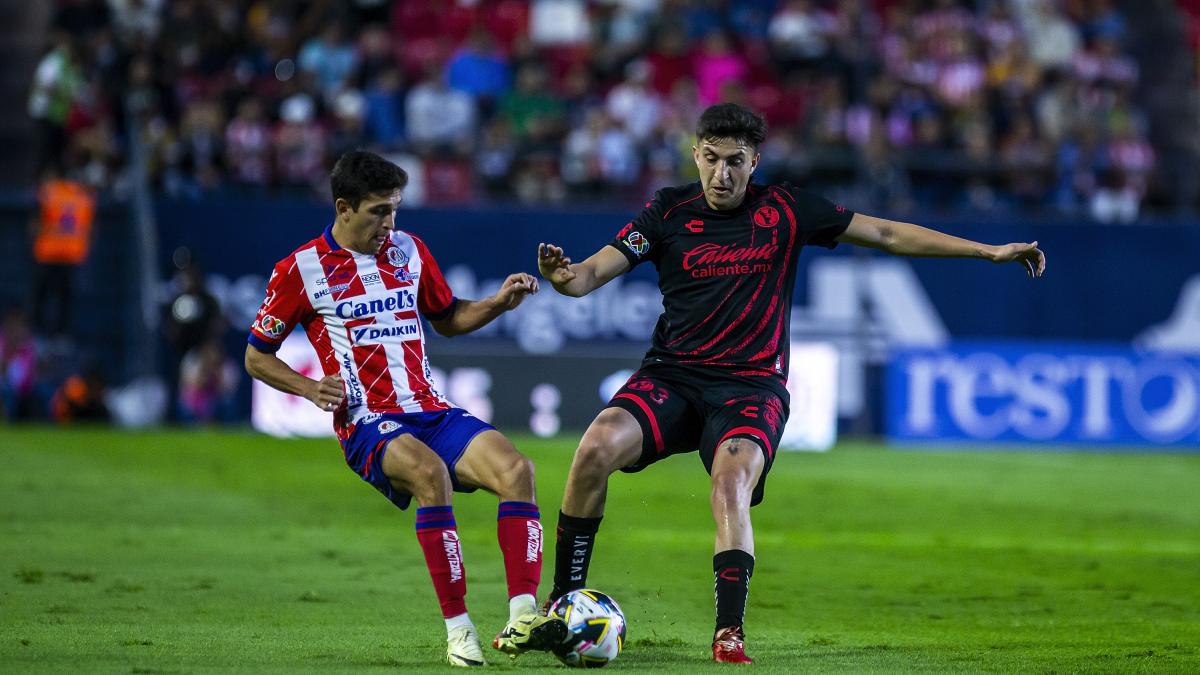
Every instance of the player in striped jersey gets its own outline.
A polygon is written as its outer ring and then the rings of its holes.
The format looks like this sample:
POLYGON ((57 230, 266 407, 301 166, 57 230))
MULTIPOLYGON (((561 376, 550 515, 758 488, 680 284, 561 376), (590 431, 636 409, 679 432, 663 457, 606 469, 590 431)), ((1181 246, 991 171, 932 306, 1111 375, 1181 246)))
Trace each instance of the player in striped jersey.
POLYGON ((340 157, 330 177, 336 217, 324 232, 277 263, 248 339, 245 362, 250 375, 279 390, 304 397, 331 415, 348 466, 403 510, 416 498, 416 531, 448 629, 448 659, 453 666, 485 665, 476 630, 465 605, 466 577, 452 506, 452 492, 472 492, 480 487, 499 496, 498 536, 508 582, 510 620, 492 645, 509 654, 555 646, 566 637, 566 626, 560 619, 538 615, 534 601, 542 567, 542 530, 535 494, 534 467, 499 431, 446 400, 435 388, 425 351, 423 317, 442 335, 451 336, 475 331, 539 290, 536 278, 521 272, 508 276, 494 296, 478 301, 455 298, 427 247, 418 237, 396 229, 395 218, 408 179, 403 170, 373 153, 354 151, 340 157), (274 353, 296 325, 303 326, 323 365, 324 377, 315 381, 293 370, 274 353))

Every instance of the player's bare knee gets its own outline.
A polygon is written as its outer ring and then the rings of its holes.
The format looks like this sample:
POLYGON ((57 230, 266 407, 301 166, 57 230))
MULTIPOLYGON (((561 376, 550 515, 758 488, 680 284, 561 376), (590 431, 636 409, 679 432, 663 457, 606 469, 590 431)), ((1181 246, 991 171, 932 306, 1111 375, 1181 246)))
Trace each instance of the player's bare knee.
POLYGON ((448 472, 444 466, 440 464, 430 466, 423 465, 413 473, 412 479, 409 483, 409 490, 420 505, 443 505, 451 503, 453 489, 448 472))
POLYGON ((712 500, 715 508, 719 505, 726 509, 732 509, 748 507, 753 486, 749 472, 738 470, 731 470, 712 474, 712 500))
POLYGON ((506 461, 498 476, 500 484, 501 491, 507 493, 531 493, 535 482, 535 468, 532 460, 515 452, 510 460, 506 461))
POLYGON ((617 449, 598 435, 589 435, 584 437, 577 449, 572 464, 571 472, 581 479, 591 481, 604 481, 619 468, 617 449))

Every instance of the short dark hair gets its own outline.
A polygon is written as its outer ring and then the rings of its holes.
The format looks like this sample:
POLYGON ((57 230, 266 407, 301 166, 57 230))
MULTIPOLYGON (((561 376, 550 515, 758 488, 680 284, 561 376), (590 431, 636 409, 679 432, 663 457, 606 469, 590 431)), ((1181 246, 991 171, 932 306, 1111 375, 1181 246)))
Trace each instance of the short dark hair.
POLYGON ((356 212, 363 199, 372 194, 388 193, 406 187, 408 180, 406 172, 397 165, 374 153, 358 150, 345 153, 337 160, 330 177, 332 195, 334 200, 345 199, 356 212))
POLYGON ((698 141, 713 140, 727 138, 743 141, 757 148, 762 144, 766 137, 767 125, 763 117, 743 106, 733 103, 722 103, 708 107, 702 114, 697 124, 696 133, 698 141))

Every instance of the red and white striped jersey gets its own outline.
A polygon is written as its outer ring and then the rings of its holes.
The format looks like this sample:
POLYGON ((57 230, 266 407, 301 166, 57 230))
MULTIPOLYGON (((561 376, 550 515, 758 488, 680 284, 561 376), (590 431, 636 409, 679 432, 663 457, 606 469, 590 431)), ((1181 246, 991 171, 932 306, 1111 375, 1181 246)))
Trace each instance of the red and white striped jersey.
POLYGON ((425 350, 423 328, 417 313, 434 320, 450 315, 456 300, 426 245, 416 236, 395 229, 377 255, 354 252, 340 247, 333 238, 331 225, 322 235, 305 244, 275 265, 264 299, 247 341, 262 352, 273 353, 296 325, 303 326, 320 359, 325 375, 339 374, 344 382, 346 401, 335 413, 334 425, 340 436, 348 433, 351 426, 372 413, 411 413, 443 410, 454 407, 435 390, 425 350))

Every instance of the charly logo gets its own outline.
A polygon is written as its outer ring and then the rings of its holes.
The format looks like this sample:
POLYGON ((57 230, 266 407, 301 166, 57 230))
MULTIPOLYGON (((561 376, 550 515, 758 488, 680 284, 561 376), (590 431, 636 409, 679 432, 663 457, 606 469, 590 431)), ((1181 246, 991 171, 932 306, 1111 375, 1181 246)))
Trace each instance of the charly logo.
POLYGON ((285 325, 283 321, 276 318, 269 314, 264 314, 259 321, 259 326, 263 333, 276 339, 282 335, 285 325))
POLYGON ((405 267, 409 262, 409 256, 402 250, 399 247, 393 246, 387 249, 387 257, 390 264, 395 267, 405 267))
POLYGON ((624 242, 628 248, 640 257, 645 254, 649 247, 649 242, 640 232, 632 231, 625 237, 624 242))
POLYGON ((753 221, 758 227, 767 228, 775 227, 779 220, 779 213, 773 206, 765 205, 759 208, 755 213, 753 217, 753 221))
POLYGON ((378 424, 378 432, 381 434, 386 434, 391 433, 399 429, 401 425, 397 421, 388 420, 378 424))

